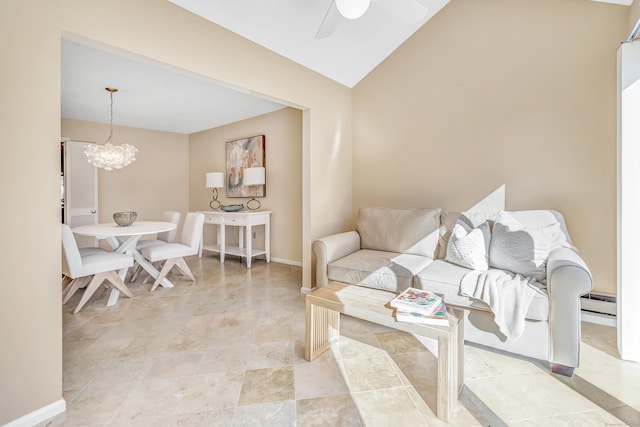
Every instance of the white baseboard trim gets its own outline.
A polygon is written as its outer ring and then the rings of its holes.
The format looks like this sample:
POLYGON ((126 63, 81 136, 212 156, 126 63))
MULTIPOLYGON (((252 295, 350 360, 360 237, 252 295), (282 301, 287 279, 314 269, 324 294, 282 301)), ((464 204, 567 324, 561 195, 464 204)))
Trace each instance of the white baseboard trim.
POLYGON ((580 298, 580 301, 582 310, 587 310, 591 312, 602 313, 616 316, 617 312, 617 304, 614 302, 598 300, 594 299, 580 298))
POLYGON ((274 262, 290 265, 302 267, 302 262, 289 260, 271 257, 271 261, 274 262))
POLYGON ((59 399, 59 400, 40 408, 25 415, 4 425, 4 427, 31 427, 46 420, 66 411, 66 403, 64 399, 59 399))
POLYGON ((599 324, 607 326, 617 327, 617 321, 615 316, 604 314, 590 312, 582 310, 581 313, 581 320, 585 322, 599 324))

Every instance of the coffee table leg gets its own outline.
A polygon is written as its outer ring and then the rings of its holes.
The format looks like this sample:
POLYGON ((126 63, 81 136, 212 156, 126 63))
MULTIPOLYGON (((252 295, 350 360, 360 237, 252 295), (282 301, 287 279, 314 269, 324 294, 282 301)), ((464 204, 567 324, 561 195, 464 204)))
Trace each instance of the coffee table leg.
POLYGON ((463 381, 460 360, 464 346, 460 347, 460 338, 461 328, 460 326, 451 330, 448 337, 439 337, 438 342, 438 363, 437 386, 437 417, 446 422, 450 420, 458 400, 458 395, 463 381))
POLYGON ((305 360, 311 361, 324 352, 339 335, 340 312, 315 305, 308 299, 306 301, 306 322, 305 345, 305 360))

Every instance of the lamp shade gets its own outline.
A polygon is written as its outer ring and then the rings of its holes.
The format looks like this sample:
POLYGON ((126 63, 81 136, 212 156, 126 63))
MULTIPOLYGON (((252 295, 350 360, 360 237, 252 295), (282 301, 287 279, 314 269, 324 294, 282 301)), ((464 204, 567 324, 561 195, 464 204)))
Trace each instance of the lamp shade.
POLYGON ((366 12, 370 5, 370 0, 335 0, 336 5, 339 12, 342 16, 348 19, 356 19, 362 16, 366 12))
POLYGON ((265 185, 265 167, 253 167, 251 168, 244 169, 243 174, 243 178, 242 185, 245 186, 265 185))
POLYGON ((212 172, 210 173, 206 173, 206 188, 220 188, 224 187, 224 174, 221 172, 212 172))

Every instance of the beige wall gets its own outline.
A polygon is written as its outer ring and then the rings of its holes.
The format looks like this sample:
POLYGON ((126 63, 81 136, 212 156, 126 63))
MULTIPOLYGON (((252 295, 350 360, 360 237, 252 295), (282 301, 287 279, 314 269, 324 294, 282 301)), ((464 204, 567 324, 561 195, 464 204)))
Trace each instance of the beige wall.
POLYGON ((60 114, 60 40, 62 36, 95 41, 219 81, 280 100, 303 109, 303 189, 303 287, 308 290, 311 285, 311 261, 310 244, 313 238, 346 228, 351 220, 351 91, 272 52, 197 17, 166 1, 148 0, 28 0, 5 0, 0 7, 0 46, 3 56, 0 78, 4 89, 0 104, 2 127, 2 194, 15 210, 3 209, 2 223, 11 225, 3 234, 3 245, 9 249, 2 256, 3 285, 0 289, 0 337, 3 349, 0 354, 0 425, 62 398, 60 279, 59 143, 61 135, 60 114), (47 257, 33 256, 34 247, 47 257))
MULTIPOLYGON (((189 206, 188 187, 189 166, 188 159, 188 135, 118 126, 114 126, 114 136, 116 142, 133 144, 139 150, 134 163, 124 169, 111 171, 98 170, 99 205, 98 222, 110 222, 114 212, 132 210, 138 212, 138 220, 159 220, 165 210, 172 210, 181 212, 184 218, 189 206)), ((109 125, 91 122, 67 119, 62 119, 62 136, 78 141, 103 143, 109 132, 109 125)))
POLYGON ((30 2, 14 1, 9 11, 3 1, 0 17, 0 50, 2 54, 0 77, 4 90, 0 100, 1 131, 0 186, 3 201, 0 218, 3 225, 2 242, 0 299, 0 425, 61 398, 62 376, 62 339, 60 297, 60 210, 59 206, 60 178, 60 72, 59 33, 48 21, 56 14, 53 2, 41 1, 37 6, 30 2))
POLYGON ((616 52, 627 31, 628 11, 626 7, 581 0, 452 0, 448 5, 353 90, 354 132, 354 211, 363 206, 439 207, 455 211, 469 208, 502 185, 506 186, 506 209, 552 208, 564 213, 571 235, 594 274, 594 292, 616 294, 616 52))
MULTIPOLYGON (((190 181, 189 190, 190 210, 210 210, 209 203, 212 198, 212 190, 205 188, 205 173, 210 172, 225 172, 225 142, 261 134, 265 134, 266 176, 266 197, 257 199, 261 201, 261 210, 271 210, 271 257, 276 261, 301 264, 302 260, 302 115, 300 109, 286 108, 278 111, 228 125, 189 135, 189 159, 190 181)), ((248 199, 227 198, 225 188, 219 190, 219 200, 224 204, 246 203, 248 199)), ((214 227, 205 227, 205 242, 215 242, 214 227)), ((261 248, 264 242, 263 227, 257 227, 256 245, 261 248)))

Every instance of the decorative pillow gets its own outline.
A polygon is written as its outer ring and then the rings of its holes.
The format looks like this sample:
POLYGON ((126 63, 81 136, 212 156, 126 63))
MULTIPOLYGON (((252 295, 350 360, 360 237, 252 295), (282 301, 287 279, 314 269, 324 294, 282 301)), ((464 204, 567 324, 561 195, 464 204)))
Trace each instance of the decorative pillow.
POLYGON ((462 220, 458 220, 455 225, 449 238, 445 260, 451 263, 475 270, 488 270, 488 249, 491 236, 488 222, 484 222, 476 228, 472 228, 462 220))
POLYGON ((546 261, 552 247, 553 239, 559 231, 560 224, 556 223, 543 227, 524 227, 513 218, 509 218, 506 225, 499 216, 494 224, 489 251, 489 266, 495 268, 506 270, 529 277, 533 277, 543 282, 546 277, 546 261))

